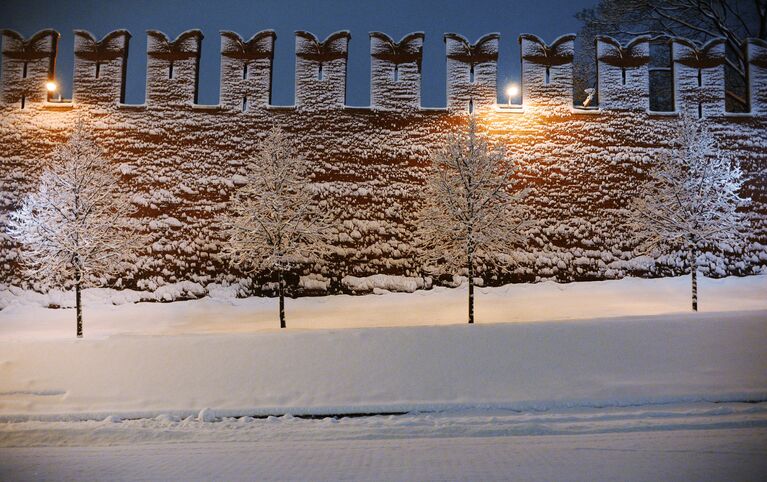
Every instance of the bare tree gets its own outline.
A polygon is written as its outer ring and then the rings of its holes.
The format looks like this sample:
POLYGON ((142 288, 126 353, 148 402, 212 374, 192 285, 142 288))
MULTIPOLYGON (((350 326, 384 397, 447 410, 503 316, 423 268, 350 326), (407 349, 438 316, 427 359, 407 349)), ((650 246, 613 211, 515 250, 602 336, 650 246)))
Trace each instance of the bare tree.
POLYGON ((22 245, 21 260, 27 267, 30 275, 42 277, 54 283, 64 286, 69 282, 74 282, 76 302, 77 338, 83 337, 81 290, 84 286, 95 286, 99 280, 119 270, 120 264, 144 245, 144 236, 131 226, 129 217, 135 211, 127 195, 119 189, 117 173, 112 164, 103 157, 101 149, 86 131, 84 124, 80 123, 67 143, 56 148, 41 175, 37 192, 28 195, 18 210, 10 215, 10 236, 22 245))
POLYGON ((522 238, 519 232, 525 223, 520 201, 526 192, 518 189, 515 177, 517 166, 505 153, 501 147, 492 147, 478 133, 476 120, 472 115, 467 130, 448 137, 444 145, 431 153, 431 165, 428 171, 424 195, 425 202, 417 217, 418 230, 416 236, 426 271, 455 273, 466 269, 469 289, 468 323, 474 323, 474 280, 478 261, 496 261, 500 255, 508 254, 522 238))
POLYGON ((315 259, 317 255, 326 250, 330 235, 331 219, 327 211, 319 206, 311 189, 309 164, 298 152, 286 133, 278 128, 273 128, 260 146, 259 153, 248 163, 247 183, 232 196, 228 212, 221 219, 228 242, 224 251, 233 264, 248 271, 256 272, 267 271, 278 275, 279 316, 281 329, 286 327, 284 303, 285 287, 285 274, 300 263, 315 259))
POLYGON ((747 205, 749 199, 741 198, 739 192, 744 180, 737 160, 729 158, 719 149, 715 140, 702 122, 683 116, 680 120, 673 146, 654 160, 647 182, 642 185, 637 196, 629 205, 629 224, 642 241, 640 247, 646 249, 658 248, 667 245, 680 246, 687 251, 692 283, 692 311, 698 310, 697 287, 697 254, 708 248, 717 248, 723 243, 739 244, 741 233, 749 224, 737 208, 747 205))
POLYGON ((595 77, 594 56, 594 37, 601 34, 612 36, 624 42, 637 35, 648 35, 664 37, 683 37, 703 43, 714 38, 724 38, 726 43, 727 98, 728 108, 732 110, 745 111, 747 107, 746 93, 747 60, 745 56, 745 43, 747 38, 757 38, 767 40, 767 0, 600 0, 597 6, 580 11, 576 17, 584 23, 579 35, 579 45, 576 50, 577 60, 576 84, 581 91, 586 87, 593 87, 595 77))

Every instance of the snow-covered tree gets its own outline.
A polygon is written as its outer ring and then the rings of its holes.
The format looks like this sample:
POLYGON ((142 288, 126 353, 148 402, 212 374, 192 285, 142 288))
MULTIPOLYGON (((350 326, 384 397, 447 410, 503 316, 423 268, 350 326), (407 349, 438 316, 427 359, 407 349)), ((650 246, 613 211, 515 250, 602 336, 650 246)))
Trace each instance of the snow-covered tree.
POLYGON ((285 285, 285 274, 298 264, 312 260, 327 249, 330 236, 331 217, 318 203, 311 188, 309 163, 300 155, 288 135, 279 128, 273 128, 259 146, 259 153, 247 164, 247 183, 232 196, 229 209, 220 219, 228 241, 223 250, 233 264, 246 271, 276 273, 279 302, 280 328, 286 328, 284 303, 285 285))
POLYGON ((63 287, 70 283, 74 283, 76 300, 77 338, 83 337, 81 289, 88 286, 95 286, 106 277, 119 270, 121 261, 125 261, 145 244, 143 235, 130 225, 130 216, 134 209, 127 195, 118 189, 118 175, 114 166, 103 157, 101 149, 88 133, 84 124, 80 123, 66 144, 57 147, 43 169, 37 191, 27 196, 19 209, 10 215, 9 235, 22 245, 21 258, 30 275, 40 277, 63 287))
POLYGON ((515 174, 518 168, 501 147, 493 147, 479 134, 476 119, 472 115, 467 129, 455 134, 449 134, 443 145, 431 153, 431 164, 428 170, 424 194, 424 205, 418 214, 416 238, 424 265, 429 272, 438 273, 466 272, 468 276, 468 323, 474 323, 474 278, 479 262, 497 261, 500 256, 508 255, 522 239, 521 229, 526 223, 523 209, 520 201, 526 192, 519 189, 515 174))
POLYGON ((747 226, 747 221, 737 209, 750 201, 740 196, 739 192, 744 180, 738 161, 725 155, 718 147, 715 139, 702 122, 683 116, 680 120, 671 147, 655 159, 647 180, 629 206, 629 224, 641 241, 640 248, 655 249, 665 246, 680 246, 687 252, 692 284, 692 309, 697 312, 697 258, 699 253, 708 248, 716 248, 723 244, 739 244, 741 231, 747 226))

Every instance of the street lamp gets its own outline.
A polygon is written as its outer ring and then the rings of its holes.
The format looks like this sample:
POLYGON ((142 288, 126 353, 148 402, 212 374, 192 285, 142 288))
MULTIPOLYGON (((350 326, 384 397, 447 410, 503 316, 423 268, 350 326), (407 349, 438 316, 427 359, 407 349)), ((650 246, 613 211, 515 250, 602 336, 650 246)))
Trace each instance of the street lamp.
POLYGON ((507 86, 506 91, 509 107, 511 104, 511 98, 516 96, 519 92, 519 88, 516 84, 512 83, 507 86))
MULTIPOLYGON (((48 97, 49 101, 50 101, 54 93, 58 90, 58 86, 56 82, 52 80, 49 80, 45 85, 46 89, 48 92, 48 97)), ((59 102, 61 99, 61 95, 59 92, 59 102)))

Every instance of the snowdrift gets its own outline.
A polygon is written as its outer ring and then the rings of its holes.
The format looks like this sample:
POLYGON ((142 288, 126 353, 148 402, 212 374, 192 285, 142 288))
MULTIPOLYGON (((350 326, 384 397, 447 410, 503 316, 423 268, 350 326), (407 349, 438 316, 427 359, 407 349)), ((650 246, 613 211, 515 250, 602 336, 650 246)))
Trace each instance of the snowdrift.
POLYGON ((245 415, 371 413, 440 410, 472 407, 532 410, 578 406, 617 406, 650 403, 767 400, 767 310, 724 314, 718 313, 538 323, 271 332, 243 334, 155 336, 115 336, 102 340, 0 341, 0 419, 102 419, 110 414, 124 418, 168 415, 183 417, 203 412, 207 418, 245 415))

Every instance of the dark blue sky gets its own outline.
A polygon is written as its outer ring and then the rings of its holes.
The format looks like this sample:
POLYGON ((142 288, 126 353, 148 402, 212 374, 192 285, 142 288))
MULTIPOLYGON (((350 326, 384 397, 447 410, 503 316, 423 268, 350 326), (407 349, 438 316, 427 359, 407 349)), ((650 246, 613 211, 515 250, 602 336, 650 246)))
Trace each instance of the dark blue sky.
POLYGON ((205 105, 218 103, 219 81, 219 30, 232 30, 247 38, 259 30, 272 29, 277 32, 273 94, 273 104, 292 105, 294 92, 294 30, 308 30, 323 38, 334 31, 346 29, 351 31, 348 80, 348 105, 369 106, 369 31, 382 31, 397 39, 413 31, 423 31, 427 34, 424 48, 422 95, 424 106, 445 106, 445 64, 443 34, 448 31, 462 34, 472 41, 489 32, 501 32, 499 76, 501 86, 519 79, 519 55, 517 37, 522 32, 534 33, 549 41, 562 34, 577 31, 579 25, 573 14, 594 4, 595 0, 478 1, 411 1, 396 0, 373 2, 345 0, 326 1, 296 0, 206 0, 184 1, 150 0, 117 1, 101 0, 0 0, 0 28, 10 28, 28 36, 43 28, 53 28, 61 33, 56 74, 65 97, 70 97, 73 59, 73 29, 87 29, 98 37, 118 28, 128 29, 133 35, 130 45, 126 100, 129 104, 144 102, 146 58, 146 29, 158 29, 173 38, 185 29, 200 28, 204 35, 201 65, 199 102, 205 105))

